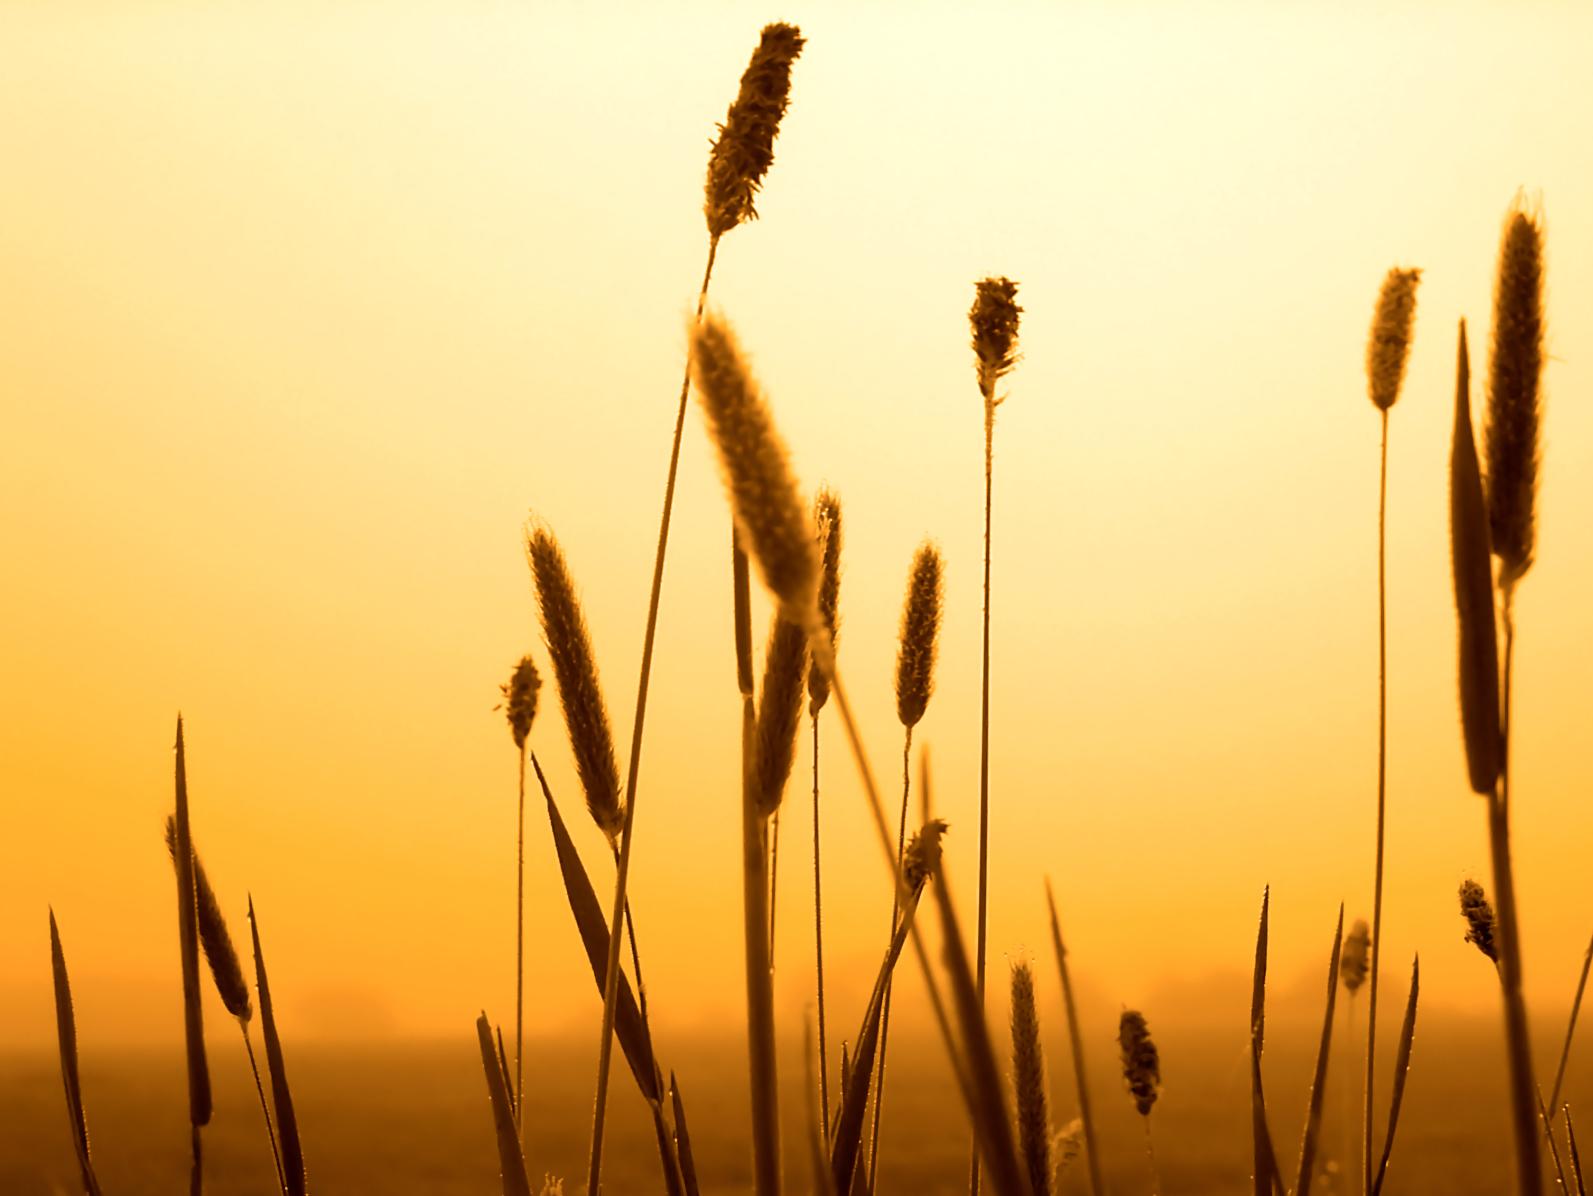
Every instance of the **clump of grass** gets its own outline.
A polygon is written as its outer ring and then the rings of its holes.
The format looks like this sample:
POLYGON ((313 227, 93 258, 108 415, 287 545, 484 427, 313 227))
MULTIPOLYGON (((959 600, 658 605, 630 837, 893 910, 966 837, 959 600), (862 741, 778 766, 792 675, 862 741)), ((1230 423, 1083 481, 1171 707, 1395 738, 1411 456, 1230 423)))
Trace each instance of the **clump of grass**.
POLYGON ((1118 1038, 1124 1080, 1138 1113, 1144 1120, 1147 1139, 1147 1154, 1152 1177, 1153 1196, 1160 1188, 1155 1156, 1150 1117, 1152 1109, 1159 1095, 1161 1077, 1159 1053, 1150 1034, 1146 1020, 1140 1011, 1126 1009, 1120 1016, 1118 1038))
POLYGON ((1407 363, 1416 303, 1415 296, 1420 270, 1393 268, 1385 275, 1374 314, 1367 350, 1368 393, 1381 421, 1378 532, 1378 763, 1373 912, 1369 958, 1370 978, 1364 1109, 1363 1190, 1369 1191, 1372 1177, 1370 1145, 1373 1119, 1378 982, 1378 953, 1382 937, 1382 901, 1385 841, 1387 732, 1386 529, 1389 413, 1397 399, 1407 363))
POLYGON ((1477 950, 1497 966, 1500 961, 1496 941, 1496 931, 1497 925, 1495 913, 1482 885, 1469 877, 1459 885, 1459 906, 1461 915, 1467 925, 1465 941, 1474 945, 1477 950))
POLYGON ((1051 1134, 1043 1051, 1040 1037, 1032 971, 1027 961, 1019 961, 1012 966, 1010 1019, 1012 1042, 1013 1085, 1016 1099, 1016 1117, 1019 1148, 1034 1196, 1049 1196, 1052 1190, 1053 1161, 1051 1155, 1051 1134))
POLYGON ((528 654, 517 663, 508 682, 501 687, 506 716, 518 757, 517 834, 516 843, 516 962, 514 1108, 516 1130, 523 1144, 523 1006, 524 962, 524 849, 526 765, 528 739, 537 711, 541 680, 532 658, 528 654))

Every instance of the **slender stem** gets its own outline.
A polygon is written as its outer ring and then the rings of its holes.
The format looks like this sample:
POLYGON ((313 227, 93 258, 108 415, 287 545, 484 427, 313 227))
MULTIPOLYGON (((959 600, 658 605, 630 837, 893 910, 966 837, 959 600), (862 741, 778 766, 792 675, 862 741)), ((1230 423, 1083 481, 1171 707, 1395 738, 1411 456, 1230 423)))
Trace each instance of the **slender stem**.
POLYGON ((1378 744, 1377 799, 1373 921, 1369 952, 1369 999, 1365 1075, 1362 1158, 1363 1168, 1363 1193, 1368 1196, 1372 1193, 1372 1157, 1377 1009, 1382 932, 1381 927, 1384 862, 1386 788, 1386 532, 1388 411, 1382 408, 1379 485, 1378 541, 1378 744))
POLYGON ((287 1184, 275 1131, 262 1083, 254 1052, 247 1022, 239 1019, 254 1080, 261 1108, 265 1121, 280 1189, 287 1192, 287 1184))
MULTIPOLYGON (((647 698, 660 598, 690 378, 689 364, 684 368, 664 496, 646 624, 628 768, 626 802, 610 930, 592 1138, 589 1155, 588 1196, 598 1196, 601 1185, 602 1155, 620 965, 620 924, 627 908, 625 900, 647 698)), ((696 304, 696 318, 701 319, 717 249, 718 237, 711 237, 703 276, 696 304)))
POLYGON ((820 854, 819 728, 818 710, 811 714, 812 738, 813 809, 814 878, 814 905, 817 978, 819 1076, 821 1110, 821 1121, 826 1149, 830 1140, 829 1105, 827 1070, 826 1023, 822 925, 822 896, 820 854))
MULTIPOLYGON (((978 853, 979 859, 975 975, 977 994, 982 1008, 984 1002, 987 916, 989 768, 991 530, 992 524, 993 438, 995 401, 993 381, 985 392, 984 521, 980 766, 980 812, 978 853)), ((971 1149, 970 1170, 970 1195, 978 1196, 980 1181, 978 1145, 976 1141, 971 1149)))
POLYGON ((1150 1116, 1146 1113, 1144 1120, 1146 1134, 1147 1154, 1152 1183, 1151 1196, 1158 1196, 1161 1185, 1154 1147, 1150 1116))
POLYGON ((1057 958, 1064 998, 1080 1113, 1084 1133, 1086 1158, 1093 1196, 1104 1196, 1104 1186, 1102 1180, 1084 1056, 1082 1036, 1065 948, 1050 884, 1047 879, 1046 889, 1054 951, 1057 958))
POLYGON ((780 813, 778 807, 770 819, 770 840, 768 937, 771 965, 774 957, 774 951, 776 916, 778 856, 780 813))
POLYGON ((524 967, 524 833, 525 811, 526 749, 522 743, 519 753, 518 778, 517 881, 516 918, 515 1079, 515 1112, 516 1128, 522 1151, 524 1147, 523 1116, 523 993, 524 967))
POLYGON ((1541 1155, 1538 1143, 1538 1118, 1527 1015, 1522 989, 1522 963, 1517 905, 1509 841, 1511 687, 1514 633, 1509 590, 1502 603, 1505 640, 1502 694, 1502 744, 1500 781, 1497 791, 1489 800, 1489 825, 1499 942, 1499 963, 1507 1037, 1511 1102, 1519 1192, 1524 1196, 1536 1196, 1541 1190, 1541 1155))
MULTIPOLYGON (((882 1105, 885 1085, 885 1070, 892 991, 892 974, 887 974, 882 997, 881 1020, 869 1157, 867 1190, 872 1193, 875 1189, 882 1105)), ((912 726, 905 727, 902 761, 902 797, 897 846, 897 870, 901 870, 905 849, 905 829, 907 820, 910 789, 910 757, 912 726)), ((894 936, 899 922, 901 901, 899 889, 893 888, 890 934, 894 936)))
POLYGON ((202 1196, 203 1190, 203 1178, 201 1132, 200 1126, 196 1124, 191 1126, 191 1158, 190 1181, 190 1196, 202 1196))
POLYGON ((1585 956, 1570 1014, 1569 1022, 1557 1069, 1548 1111, 1551 1127, 1560 1110, 1559 1097, 1561 1092, 1579 1012, 1590 971, 1593 966, 1593 941, 1591 941, 1585 956))
MULTIPOLYGON (((641 970, 632 908, 629 895, 627 892, 624 912, 626 933, 636 984, 636 992, 639 1010, 645 1023, 647 1019, 647 993, 641 970)), ((618 846, 614 844, 614 858, 617 866, 619 858, 618 846)))

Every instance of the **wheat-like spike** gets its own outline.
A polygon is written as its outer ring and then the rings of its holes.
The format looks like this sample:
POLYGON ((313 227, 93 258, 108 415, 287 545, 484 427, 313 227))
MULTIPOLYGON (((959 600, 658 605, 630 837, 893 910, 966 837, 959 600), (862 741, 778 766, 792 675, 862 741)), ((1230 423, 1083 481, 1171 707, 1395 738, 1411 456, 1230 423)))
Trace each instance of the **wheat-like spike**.
POLYGON ((1148 1117, 1157 1098, 1161 1077, 1158 1051, 1151 1037, 1143 1014, 1134 1010, 1126 1010, 1121 1014, 1118 1038, 1125 1082, 1134 1099, 1137 1112, 1148 1117))
POLYGON ((1406 369, 1416 306, 1416 292, 1421 274, 1420 269, 1401 269, 1396 267, 1389 270, 1381 287, 1367 346, 1367 373, 1370 399, 1379 410, 1388 411, 1397 400, 1406 369))
POLYGON ((1497 922, 1495 913, 1482 885, 1473 879, 1462 880, 1459 889, 1459 905, 1461 914, 1468 926, 1464 941, 1474 944, 1481 953, 1497 965, 1499 961, 1496 939, 1497 922))
POLYGON ((933 690, 933 677, 943 596, 943 566, 939 551, 927 541, 915 552, 901 618, 895 689, 898 717, 904 727, 911 728, 922 718, 933 690))
POLYGON ((717 449, 741 542, 788 619, 807 630, 816 622, 820 557, 812 524, 789 464, 787 450, 774 424, 766 401, 753 378, 734 332, 720 314, 709 313, 692 329, 691 372, 717 449))
POLYGON ((773 144, 789 102, 791 67, 805 43, 798 27, 783 23, 767 24, 741 80, 738 95, 730 107, 711 149, 706 178, 704 211, 710 236, 716 239, 743 222, 757 217, 753 201, 773 160, 773 144))
MULTIPOLYGON (((839 611, 840 556, 843 540, 842 512, 839 498, 826 486, 815 495, 813 518, 820 545, 820 577, 818 597, 819 616, 829 633, 832 653, 838 643, 839 611)), ((823 708, 829 696, 830 688, 827 676, 822 669, 810 669, 808 675, 809 713, 814 716, 823 708)))
POLYGON ((1450 472, 1450 521, 1452 567, 1459 637, 1459 682, 1463 734, 1471 786, 1477 794, 1491 795, 1501 767, 1501 732, 1497 644, 1489 548, 1489 529, 1469 412, 1469 362, 1464 319, 1459 326, 1455 410, 1450 472))
POLYGON ((538 701, 541 679, 532 658, 528 654, 518 662, 508 682, 500 686, 507 719, 516 748, 524 749, 538 709, 538 701))
MULTIPOLYGON (((197 895, 197 923, 200 942, 216 987, 224 1006, 230 1014, 247 1025, 253 1014, 252 1002, 242 967, 215 894, 201 860, 194 850, 193 864, 197 895)), ((166 843, 175 867, 176 857, 176 817, 168 815, 166 822, 166 843)))
POLYGON ((526 548, 536 584, 546 645, 552 664, 568 734, 590 814, 612 844, 616 844, 625 818, 610 724, 599 681, 588 629, 565 559, 550 529, 534 525, 527 532, 526 548))
POLYGON ((778 809, 793 766, 796 736, 802 709, 802 697, 808 665, 807 633, 777 613, 773 620, 765 660, 765 667, 757 712, 754 791, 760 811, 766 818, 778 809))
POLYGON ((1530 568, 1535 546, 1535 499, 1539 458, 1540 391, 1544 339, 1542 218, 1516 204, 1507 216, 1501 245, 1494 297, 1494 317, 1485 426, 1486 482, 1492 550, 1501 560, 1501 583, 1507 591, 1530 568))
POLYGON ((996 404, 995 385, 1017 362, 1016 344, 1021 308, 1016 302, 1017 283, 1005 277, 988 277, 976 283, 976 297, 969 314, 979 387, 989 408, 996 404))
POLYGON ((1012 966, 1010 1016, 1012 1040, 1013 1079, 1016 1101, 1016 1116, 1020 1153, 1027 1171, 1033 1196, 1050 1196, 1052 1180, 1051 1134, 1043 1052, 1041 1044, 1032 970, 1027 961, 1019 961, 1012 966))
POLYGON ((1357 919, 1343 941, 1340 963, 1340 978, 1346 990, 1353 995, 1366 980, 1369 966, 1370 930, 1365 919, 1357 919))

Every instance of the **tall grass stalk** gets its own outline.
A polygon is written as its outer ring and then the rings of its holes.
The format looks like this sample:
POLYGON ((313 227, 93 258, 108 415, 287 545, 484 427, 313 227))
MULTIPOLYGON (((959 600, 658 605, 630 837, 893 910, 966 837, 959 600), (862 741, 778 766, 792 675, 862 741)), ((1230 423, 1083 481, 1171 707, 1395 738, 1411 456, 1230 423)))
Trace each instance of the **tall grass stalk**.
POLYGON ((526 770, 529 734, 535 718, 541 681, 531 657, 525 656, 517 663, 509 681, 501 687, 507 719, 518 755, 518 780, 516 866, 515 1068, 512 1106, 517 1133, 523 1150, 523 994, 524 972, 524 849, 526 770))
MULTIPOLYGON (((710 155, 704 207, 709 239, 704 270, 695 305, 694 322, 702 318, 720 239, 738 224, 757 216, 752 202, 773 159, 773 144, 788 103, 791 67, 805 43, 797 27, 778 22, 765 27, 710 155)), ((650 675, 691 371, 688 356, 678 399, 646 617, 628 766, 624 820, 619 843, 614 903, 610 923, 610 953, 606 973, 593 1132, 589 1157, 588 1196, 599 1196, 602 1154, 615 1005, 620 967, 619 928, 625 912, 635 805, 650 675)))
MULTIPOLYGON (((824 969, 823 965, 819 716, 829 697, 829 682, 823 670, 810 666, 807 679, 812 739, 812 778, 814 925, 816 962, 818 1077, 821 1127, 827 1144, 830 1132, 824 969)), ((830 490, 822 487, 814 500, 814 524, 821 543, 818 605, 820 620, 826 628, 832 652, 838 644, 840 559, 843 540, 842 512, 838 497, 830 490)))
POLYGON ((1069 1032, 1076 1090, 1092 1195, 1104 1196, 1094 1119, 1091 1108, 1082 1034, 1063 940, 1051 885, 1047 877, 1045 887, 1053 946, 1059 969, 1069 1032))
POLYGON ((1370 976, 1364 1114, 1363 1191, 1370 1193, 1372 1179, 1370 1138, 1374 1111, 1375 1049, 1384 866, 1387 740, 1386 525, 1387 491, 1387 460, 1389 413, 1398 397, 1407 362, 1420 271, 1395 268, 1388 271, 1381 288, 1368 342, 1367 365, 1369 397, 1379 412, 1381 425, 1378 520, 1378 751, 1373 919, 1369 958, 1370 976))

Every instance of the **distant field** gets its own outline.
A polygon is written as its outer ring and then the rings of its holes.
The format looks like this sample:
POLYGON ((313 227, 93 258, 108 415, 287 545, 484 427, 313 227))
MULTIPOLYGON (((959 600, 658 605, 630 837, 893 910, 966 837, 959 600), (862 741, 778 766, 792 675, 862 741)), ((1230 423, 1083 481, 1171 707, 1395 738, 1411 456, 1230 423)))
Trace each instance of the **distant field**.
MULTIPOLYGON (((287 1045, 313 1192, 332 1196, 372 1193, 490 1196, 498 1190, 494 1146, 476 1043, 463 1031, 457 1043, 340 1048, 287 1045)), ((1388 1190, 1393 1195, 1495 1196, 1509 1187, 1508 1133, 1503 1110, 1503 1057, 1496 1025, 1489 1019, 1419 1027, 1411 1082, 1388 1190)), ((1242 1030, 1180 1027, 1171 1019, 1160 1031, 1166 1083, 1156 1114, 1157 1149, 1167 1194, 1181 1196, 1248 1191, 1248 1089, 1242 1030)), ((85 1057, 83 1073, 93 1142, 102 1180, 112 1196, 169 1196, 186 1182, 188 1145, 182 1055, 175 1051, 85 1057)), ((893 1193, 965 1193, 967 1134, 935 1041, 903 1039, 892 1053, 893 1083, 881 1164, 881 1189, 893 1193)), ((0 1194, 19 1196, 74 1191, 75 1175, 55 1056, 44 1050, 0 1056, 0 1194)), ((679 1071, 705 1194, 750 1191, 744 1058, 738 1039, 681 1041, 665 1035, 660 1043, 679 1071)), ((528 1158, 533 1169, 575 1178, 582 1172, 590 1127, 592 1042, 534 1041, 527 1050, 528 1158)), ((232 1196, 272 1196, 274 1176, 238 1044, 217 1038, 213 1060, 218 1094, 216 1119, 206 1138, 207 1190, 232 1196)), ((1091 1061, 1105 1138, 1102 1150, 1114 1194, 1148 1193, 1140 1123, 1122 1094, 1114 1059, 1103 1049, 1091 1061)), ((1309 1035, 1301 1025, 1277 1028, 1267 1053, 1272 1131, 1292 1174, 1309 1068, 1309 1035)), ((613 1103, 614 1147, 605 1170, 606 1192, 657 1191, 657 1155, 635 1091, 624 1074, 613 1103)), ((793 1192, 807 1189, 798 1055, 788 1050, 782 1077, 787 1179, 793 1192)), ((1343 1142, 1344 1091, 1330 1081, 1325 1137, 1328 1171, 1313 1189, 1325 1196, 1350 1190, 1332 1180, 1343 1142)), ((1051 1090, 1059 1121, 1072 1116, 1063 1058, 1052 1045, 1051 1090)), ((1593 1068, 1573 1066, 1567 1093, 1574 1108, 1593 1099, 1593 1068)), ((1546 1022, 1538 1031, 1539 1055, 1564 1030, 1546 1022)), ((1085 1191, 1077 1174, 1060 1191, 1085 1191)))

